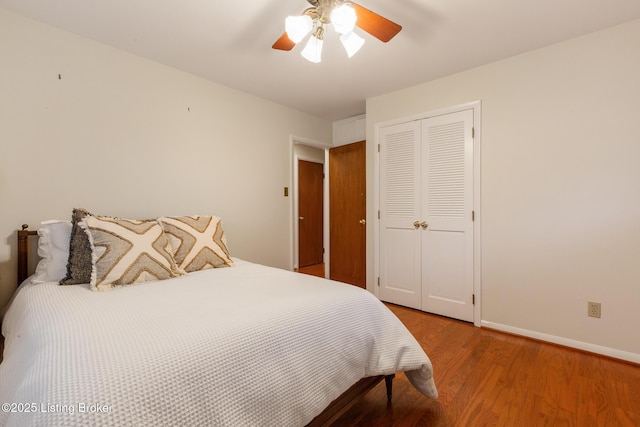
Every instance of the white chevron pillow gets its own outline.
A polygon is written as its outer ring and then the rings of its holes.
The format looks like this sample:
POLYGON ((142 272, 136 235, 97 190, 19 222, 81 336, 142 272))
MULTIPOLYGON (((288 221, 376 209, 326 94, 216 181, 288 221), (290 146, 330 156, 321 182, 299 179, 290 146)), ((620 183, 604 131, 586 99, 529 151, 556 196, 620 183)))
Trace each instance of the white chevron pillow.
POLYGON ((159 221, 168 237, 173 251, 173 255, 179 268, 187 272, 191 272, 206 269, 234 266, 228 250, 226 239, 220 218, 213 216, 182 216, 180 217, 161 217, 159 221))
POLYGON ((159 223, 155 220, 140 221, 107 217, 87 216, 80 222, 80 226, 87 232, 92 250, 92 271, 90 283, 92 290, 107 290, 119 285, 127 285, 171 278, 186 274, 178 268, 173 257, 168 239, 159 223))

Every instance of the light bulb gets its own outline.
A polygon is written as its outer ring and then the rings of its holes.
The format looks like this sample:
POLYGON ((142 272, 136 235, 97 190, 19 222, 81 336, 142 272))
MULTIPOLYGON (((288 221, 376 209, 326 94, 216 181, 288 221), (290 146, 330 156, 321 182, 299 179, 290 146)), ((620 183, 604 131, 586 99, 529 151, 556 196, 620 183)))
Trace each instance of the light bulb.
POLYGON ((315 63, 319 63, 321 61, 321 57, 323 42, 323 40, 318 38, 314 35, 314 36, 310 37, 305 47, 301 53, 303 57, 311 62, 315 63))
POLYGON ((365 44, 365 40, 354 32, 351 32, 340 36, 340 40, 347 53, 350 59, 354 54, 358 52, 360 48, 365 44))
POLYGON ((289 39, 295 43, 299 43, 313 28, 313 22, 311 17, 306 15, 302 15, 300 16, 290 16, 285 19, 285 30, 289 39))
POLYGON ((347 34, 353 31, 357 18, 356 12, 351 6, 346 4, 342 4, 331 11, 330 20, 334 27, 335 31, 341 34, 347 34))

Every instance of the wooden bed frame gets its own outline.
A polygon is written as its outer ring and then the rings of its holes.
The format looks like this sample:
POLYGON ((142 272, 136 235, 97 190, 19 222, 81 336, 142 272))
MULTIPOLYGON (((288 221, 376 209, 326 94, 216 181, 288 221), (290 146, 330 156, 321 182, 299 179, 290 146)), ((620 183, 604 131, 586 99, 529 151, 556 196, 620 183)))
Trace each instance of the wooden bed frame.
POLYGON ((18 243, 18 256, 17 285, 19 285, 29 276, 28 269, 29 245, 29 236, 33 236, 37 235, 37 231, 28 230, 29 225, 23 224, 20 231, 18 229, 17 245, 18 243))
MULTIPOLYGON (((325 408, 325 410, 310 422, 306 427, 313 427, 328 426, 332 424, 353 406, 357 401, 384 379, 386 385, 387 401, 391 403, 392 395, 392 382, 395 375, 383 375, 363 378, 357 382, 325 408)), ((29 275, 28 267, 29 249, 29 236, 37 236, 37 231, 28 230, 28 224, 23 224, 21 228, 17 233, 18 247, 18 285, 24 281, 29 275)))

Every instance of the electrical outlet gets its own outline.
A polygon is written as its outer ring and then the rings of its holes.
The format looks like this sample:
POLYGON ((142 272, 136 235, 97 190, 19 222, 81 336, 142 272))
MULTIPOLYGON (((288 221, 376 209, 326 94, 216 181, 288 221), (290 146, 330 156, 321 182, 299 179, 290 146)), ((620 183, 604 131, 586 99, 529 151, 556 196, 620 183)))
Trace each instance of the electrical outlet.
POLYGON ((601 303, 597 302, 593 302, 589 301, 588 304, 588 308, 587 313, 589 317, 600 318, 601 318, 601 303))

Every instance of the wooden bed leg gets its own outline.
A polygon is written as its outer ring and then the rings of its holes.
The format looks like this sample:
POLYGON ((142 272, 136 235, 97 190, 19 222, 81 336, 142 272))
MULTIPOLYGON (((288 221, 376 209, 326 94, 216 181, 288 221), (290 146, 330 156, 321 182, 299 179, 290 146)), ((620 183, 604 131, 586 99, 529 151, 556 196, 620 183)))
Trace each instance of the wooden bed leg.
POLYGON ((391 402, 392 398, 392 387, 393 383, 392 383, 395 376, 395 374, 391 374, 393 375, 386 375, 385 378, 385 382, 388 402, 391 402))

